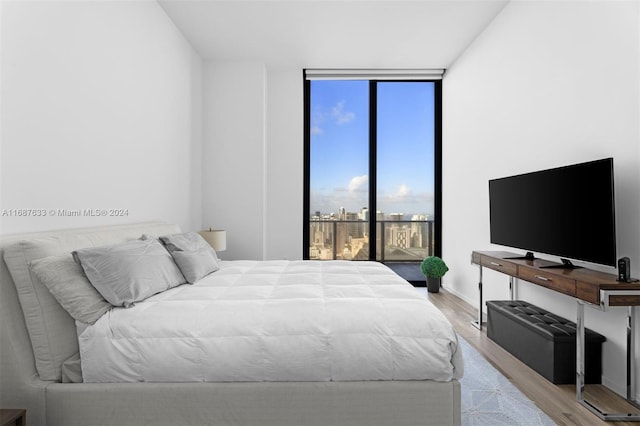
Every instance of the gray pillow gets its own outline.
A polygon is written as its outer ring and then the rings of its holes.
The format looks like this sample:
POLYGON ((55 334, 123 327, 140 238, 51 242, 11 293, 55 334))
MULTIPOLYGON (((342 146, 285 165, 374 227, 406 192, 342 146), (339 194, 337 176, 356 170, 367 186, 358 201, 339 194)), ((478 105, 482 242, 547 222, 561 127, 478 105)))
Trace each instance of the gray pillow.
POLYGON ((94 323, 112 307, 90 283, 79 265, 75 262, 70 254, 59 256, 52 256, 30 261, 30 268, 32 273, 49 291, 66 311, 76 320, 90 324, 94 323))
POLYGON ((111 305, 129 307, 134 303, 145 299, 153 295, 185 283, 185 279, 167 251, 158 240, 135 240, 113 245, 81 249, 74 252, 74 257, 81 265, 90 282, 111 305))
POLYGON ((193 232, 176 234, 160 237, 160 239, 167 249, 171 254, 182 273, 189 283, 193 284, 205 276, 220 269, 215 252, 211 246, 197 233, 193 232))

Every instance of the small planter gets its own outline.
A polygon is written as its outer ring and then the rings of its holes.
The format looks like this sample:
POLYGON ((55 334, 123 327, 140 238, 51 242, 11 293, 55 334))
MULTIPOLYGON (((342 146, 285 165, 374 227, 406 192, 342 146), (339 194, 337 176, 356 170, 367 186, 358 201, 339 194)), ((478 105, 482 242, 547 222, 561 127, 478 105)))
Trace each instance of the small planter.
POLYGON ((421 264, 421 269, 426 278, 427 288, 428 292, 433 293, 438 293, 441 286, 441 279, 449 269, 442 259, 436 256, 429 256, 424 259, 421 264))
POLYGON ((426 278, 427 288, 428 292, 433 293, 438 293, 440 289, 441 283, 441 278, 428 277, 426 278))

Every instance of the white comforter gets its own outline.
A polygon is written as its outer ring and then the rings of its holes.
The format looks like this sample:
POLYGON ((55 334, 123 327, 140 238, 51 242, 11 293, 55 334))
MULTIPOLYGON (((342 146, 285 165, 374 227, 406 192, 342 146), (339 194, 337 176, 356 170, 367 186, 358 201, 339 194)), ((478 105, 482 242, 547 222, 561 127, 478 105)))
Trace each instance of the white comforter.
POLYGON ((84 382, 170 382, 415 380, 448 381, 462 376, 462 356, 453 327, 439 310, 409 284, 383 265, 372 262, 324 261, 221 261, 221 269, 193 285, 183 285, 154 296, 129 308, 114 308, 91 326, 79 327, 79 341, 84 382))

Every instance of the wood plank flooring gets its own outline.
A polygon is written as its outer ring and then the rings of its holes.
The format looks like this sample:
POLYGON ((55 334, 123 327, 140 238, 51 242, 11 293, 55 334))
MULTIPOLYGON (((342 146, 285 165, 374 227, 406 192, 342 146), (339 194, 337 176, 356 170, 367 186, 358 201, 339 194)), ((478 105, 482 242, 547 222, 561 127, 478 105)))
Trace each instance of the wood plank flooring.
MULTIPOLYGON (((576 401, 575 385, 554 385, 489 339, 486 334, 486 327, 481 331, 471 325, 472 321, 477 318, 477 310, 464 301, 443 289, 438 293, 428 293, 422 289, 428 296, 429 300, 441 310, 449 319, 458 333, 481 353, 492 365, 506 377, 522 392, 559 425, 581 425, 640 426, 639 422, 604 422, 576 401)), ((605 408, 611 412, 639 412, 637 408, 630 406, 625 400, 602 385, 587 385, 586 390, 587 400, 601 404, 600 409, 605 408)))

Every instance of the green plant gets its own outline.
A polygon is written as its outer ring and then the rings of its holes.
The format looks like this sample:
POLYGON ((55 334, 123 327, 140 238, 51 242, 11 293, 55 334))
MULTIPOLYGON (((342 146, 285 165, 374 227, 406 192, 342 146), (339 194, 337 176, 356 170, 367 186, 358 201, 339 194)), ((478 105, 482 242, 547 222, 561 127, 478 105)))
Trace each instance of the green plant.
POLYGON ((440 257, 434 256, 428 256, 422 261, 421 265, 421 269, 423 273, 426 277, 433 278, 442 278, 449 269, 445 263, 440 257))

